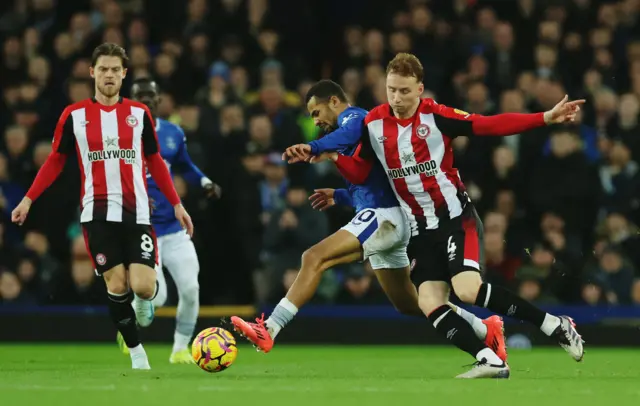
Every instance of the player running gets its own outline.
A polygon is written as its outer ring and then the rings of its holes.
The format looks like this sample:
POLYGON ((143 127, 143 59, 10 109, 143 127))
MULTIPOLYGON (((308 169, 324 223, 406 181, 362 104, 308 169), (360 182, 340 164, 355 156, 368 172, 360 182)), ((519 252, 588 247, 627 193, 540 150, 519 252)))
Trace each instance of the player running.
POLYGON ((93 51, 90 74, 95 80, 95 97, 67 106, 60 117, 55 129, 52 152, 40 170, 25 197, 12 213, 12 222, 23 225, 32 203, 52 184, 61 172, 69 155, 77 154, 81 175, 81 220, 86 244, 97 273, 103 276, 108 292, 109 313, 130 351, 133 369, 150 369, 147 356, 139 338, 134 311, 131 305, 132 292, 141 299, 138 311, 143 317, 153 318, 153 301, 158 291, 155 268, 157 256, 157 243, 150 219, 150 208, 145 178, 146 167, 162 193, 171 204, 176 218, 190 236, 193 232, 193 225, 176 192, 169 172, 160 154, 152 116, 144 104, 120 97, 119 92, 127 72, 126 65, 128 58, 124 49, 116 44, 104 43, 93 51))
MULTIPOLYGON (((482 224, 466 192, 457 170, 453 166, 453 153, 451 142, 456 136, 504 136, 524 132, 537 127, 573 121, 584 100, 569 101, 567 96, 552 109, 544 113, 485 116, 469 113, 438 104, 431 99, 421 99, 424 72, 420 62, 413 54, 400 53, 387 65, 387 89, 388 103, 377 107, 368 114, 364 121, 365 135, 357 131, 328 134, 322 144, 298 145, 289 150, 291 161, 307 160, 328 150, 338 150, 361 144, 363 151, 377 157, 376 161, 383 166, 393 190, 410 221, 412 233, 408 253, 418 261, 411 277, 418 288, 420 306, 436 329, 451 342, 477 359, 475 367, 459 378, 509 377, 509 367, 478 339, 465 322, 446 305, 450 284, 460 300, 537 325, 547 336, 553 337, 577 362, 583 359, 583 342, 571 318, 548 314, 504 288, 483 282, 480 273, 482 266, 482 224)), ((354 171, 367 171, 370 166, 359 165, 356 159, 344 157, 354 171)), ((366 173, 357 173, 352 181, 365 177, 366 173)))
MULTIPOLYGON (((275 337, 293 318, 300 308, 310 300, 316 291, 323 272, 336 265, 355 261, 363 258, 374 271, 383 289, 393 304, 401 313, 422 316, 418 301, 417 292, 409 276, 411 271, 406 249, 410 236, 407 219, 392 192, 379 165, 372 167, 370 163, 365 161, 370 167, 365 176, 357 180, 358 186, 347 182, 348 189, 319 189, 311 198, 314 208, 324 210, 338 203, 353 206, 357 213, 351 222, 335 233, 309 249, 303 254, 301 268, 297 277, 287 294, 280 302, 266 321, 262 318, 255 323, 248 323, 238 317, 231 318, 234 327, 265 353, 272 349, 275 337)), ((360 131, 366 111, 349 105, 343 89, 333 81, 323 80, 312 86, 306 97, 307 108, 316 125, 327 133, 335 129, 337 134, 343 132, 360 131)), ((478 336, 492 345, 506 361, 507 356, 501 320, 497 315, 483 321, 461 308, 449 305, 470 323, 478 336)), ((340 154, 335 153, 334 160, 341 173, 346 176, 342 157, 359 155, 362 146, 358 144, 340 150, 340 154)))
MULTIPOLYGON (((152 202, 151 220, 158 238, 158 256, 157 279, 159 283, 158 293, 153 302, 155 307, 163 307, 167 298, 167 289, 163 269, 164 264, 175 283, 179 295, 176 317, 176 327, 172 352, 169 359, 172 364, 191 364, 193 360, 188 346, 194 332, 199 311, 199 285, 198 281, 199 263, 194 244, 174 216, 172 206, 164 196, 151 176, 147 173, 147 181, 149 196, 152 202)), ((161 155, 171 172, 176 166, 188 183, 201 186, 209 198, 219 198, 221 193, 220 187, 205 176, 202 172, 191 160, 187 151, 185 134, 179 126, 157 117, 157 110, 159 102, 159 90, 156 82, 149 78, 139 78, 134 81, 131 92, 133 99, 147 105, 155 122, 155 127, 159 142, 161 155)), ((118 334, 118 341, 124 353, 128 353, 128 348, 124 344, 121 334, 118 334)), ((139 322, 142 327, 149 326, 148 322, 143 324, 139 322)))

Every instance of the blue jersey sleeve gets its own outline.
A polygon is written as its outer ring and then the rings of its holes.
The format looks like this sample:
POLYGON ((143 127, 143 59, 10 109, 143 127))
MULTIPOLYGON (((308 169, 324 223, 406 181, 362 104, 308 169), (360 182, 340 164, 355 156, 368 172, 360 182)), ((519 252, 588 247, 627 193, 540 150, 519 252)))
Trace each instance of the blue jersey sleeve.
POLYGON ((340 205, 353 207, 353 203, 351 195, 347 189, 336 189, 334 192, 334 200, 336 205, 340 205))
POLYGON ((182 129, 178 129, 179 135, 183 138, 175 158, 175 163, 181 166, 183 178, 190 184, 202 185, 203 179, 207 179, 206 175, 193 163, 188 153, 186 143, 186 137, 182 129))
POLYGON ((315 156, 327 151, 337 151, 354 146, 359 142, 366 128, 364 125, 364 115, 359 114, 356 116, 349 120, 345 125, 317 140, 312 141, 308 144, 311 146, 311 153, 315 156))

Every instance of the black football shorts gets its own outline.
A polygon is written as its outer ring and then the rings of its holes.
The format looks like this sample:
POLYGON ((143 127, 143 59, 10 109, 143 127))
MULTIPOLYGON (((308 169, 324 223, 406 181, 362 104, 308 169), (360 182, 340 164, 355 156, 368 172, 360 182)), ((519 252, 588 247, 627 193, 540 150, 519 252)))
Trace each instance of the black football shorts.
POLYGON ((126 268, 131 264, 143 264, 155 269, 158 253, 156 236, 152 226, 148 225, 95 220, 82 224, 86 247, 92 259, 96 272, 100 275, 118 265, 123 264, 126 268))
POLYGON ((407 250, 409 257, 416 262, 411 275, 413 283, 417 286, 426 281, 441 281, 450 282, 452 277, 464 271, 475 271, 482 272, 484 268, 483 235, 483 225, 475 209, 472 204, 467 204, 460 216, 446 221, 442 221, 438 229, 422 231, 420 235, 411 237, 407 250))

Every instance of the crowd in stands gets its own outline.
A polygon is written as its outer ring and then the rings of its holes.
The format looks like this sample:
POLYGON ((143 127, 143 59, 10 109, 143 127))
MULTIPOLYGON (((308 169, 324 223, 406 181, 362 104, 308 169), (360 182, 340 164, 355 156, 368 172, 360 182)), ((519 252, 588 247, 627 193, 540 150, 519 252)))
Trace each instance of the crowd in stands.
MULTIPOLYGON (((7 0, 0 3, 0 108, 0 304, 104 304, 104 285, 95 275, 82 238, 78 210, 79 182, 77 164, 71 160, 56 183, 34 204, 26 224, 20 228, 10 223, 10 212, 20 200, 50 152, 53 127, 65 105, 93 96, 93 84, 89 74, 91 50, 103 41, 125 45, 131 61, 122 93, 128 97, 131 79, 152 76, 162 90, 159 116, 180 125, 186 133, 190 156, 223 189, 223 198, 217 201, 208 200, 200 189, 189 186, 176 174, 176 187, 197 226, 194 239, 200 258, 201 303, 206 304, 265 303, 280 299, 295 278, 302 252, 350 220, 354 211, 340 206, 325 212, 313 211, 306 199, 315 187, 341 188, 344 183, 331 163, 287 165, 280 157, 285 147, 314 139, 319 134, 304 106, 304 94, 315 81, 328 77, 343 85, 352 103, 368 110, 386 101, 384 65, 398 52, 413 52, 425 65, 425 96, 474 114, 547 111, 565 95, 588 100, 576 125, 543 128, 511 137, 457 138, 453 144, 457 166, 483 221, 487 281, 516 289, 521 296, 540 304, 640 305, 640 45, 640 0, 552 0, 430 0, 324 0, 320 2, 280 0, 7 0)), ((375 279, 360 263, 327 271, 314 301, 318 303, 381 304, 387 302, 375 279)))

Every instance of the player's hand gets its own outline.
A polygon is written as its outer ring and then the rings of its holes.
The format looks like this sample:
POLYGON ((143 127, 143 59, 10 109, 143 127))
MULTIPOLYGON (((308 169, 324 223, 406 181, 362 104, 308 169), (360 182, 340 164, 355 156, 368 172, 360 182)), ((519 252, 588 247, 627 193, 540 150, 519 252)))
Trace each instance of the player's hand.
POLYGON ((282 160, 287 160, 291 164, 293 163, 309 161, 311 157, 311 146, 306 144, 296 144, 286 149, 282 156, 282 160))
POLYGON ((194 231, 194 227, 190 216, 182 204, 177 204, 179 205, 174 206, 174 210, 176 219, 181 223, 182 228, 186 230, 188 235, 192 238, 194 231))
POLYGON ((336 189, 330 189, 315 189, 314 194, 307 198, 311 201, 312 208, 321 211, 323 211, 335 206, 334 193, 336 189))
POLYGON ((580 105, 584 104, 587 101, 583 99, 572 101, 568 101, 568 95, 565 95, 563 99, 552 109, 544 113, 544 120, 547 125, 556 124, 567 122, 574 122, 577 114, 580 110, 580 105))
POLYGON ((337 161, 338 157, 338 153, 336 152, 325 152, 318 156, 312 156, 309 162, 313 164, 323 162, 328 160, 337 161))
POLYGON ((11 219, 12 217, 12 222, 17 224, 22 225, 26 219, 30 209, 32 202, 30 198, 24 197, 22 201, 18 205, 12 212, 11 219))
POLYGON ((204 186, 205 194, 207 198, 216 199, 216 200, 221 198, 222 190, 221 192, 221 187, 215 183, 208 183, 204 186))

